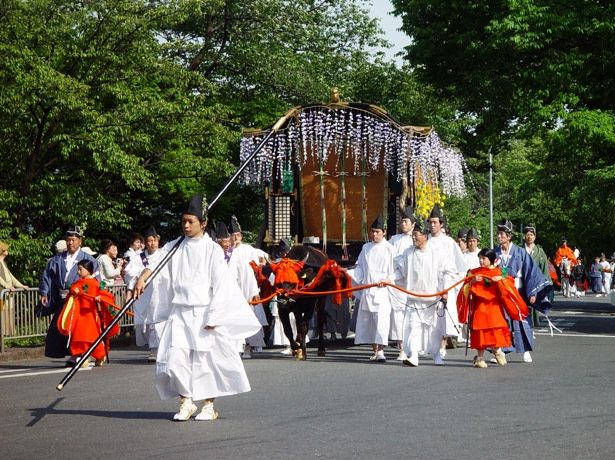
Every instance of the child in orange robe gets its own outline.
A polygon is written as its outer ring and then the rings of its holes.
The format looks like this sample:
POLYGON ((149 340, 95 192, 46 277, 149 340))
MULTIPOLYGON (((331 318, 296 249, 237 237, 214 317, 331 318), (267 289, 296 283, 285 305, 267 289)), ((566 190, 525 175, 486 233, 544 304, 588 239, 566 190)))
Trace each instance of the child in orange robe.
MULTIPOLYGON (((68 296, 57 321, 58 328, 61 333, 69 336, 69 354, 76 359, 86 352, 98 337, 104 327, 103 315, 101 311, 101 295, 108 292, 101 290, 99 281, 93 277, 93 263, 88 260, 78 261, 78 272, 79 280, 71 285, 68 296)), ((95 359, 95 366, 102 366, 106 357, 105 343, 101 342, 95 349, 92 354, 95 359)), ((85 362, 80 365, 86 367, 89 363, 85 362)))
POLYGON ((470 330, 470 347, 476 349, 478 353, 473 362, 474 367, 481 368, 487 367, 484 357, 485 349, 492 349, 498 364, 502 366, 506 364, 506 359, 501 347, 511 347, 511 335, 504 310, 512 320, 520 320, 528 316, 528 308, 515 287, 513 278, 509 276, 502 276, 502 270, 493 265, 496 258, 495 252, 491 249, 482 249, 478 255, 481 266, 468 272, 475 277, 466 282, 458 295, 458 312, 460 322, 467 323, 470 330))

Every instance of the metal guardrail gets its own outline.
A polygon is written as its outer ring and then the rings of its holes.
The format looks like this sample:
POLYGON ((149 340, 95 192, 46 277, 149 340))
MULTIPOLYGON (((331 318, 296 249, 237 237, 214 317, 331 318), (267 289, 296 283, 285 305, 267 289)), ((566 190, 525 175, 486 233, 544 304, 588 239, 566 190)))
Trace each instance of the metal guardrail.
MULTIPOLYGON (((38 318, 35 314, 35 308, 39 300, 39 288, 24 288, 12 290, 5 289, 0 292, 0 353, 5 352, 5 339, 19 339, 45 336, 52 316, 38 318)), ((116 305, 121 306, 125 304, 127 289, 125 284, 107 287, 114 294, 116 305)), ((120 322, 121 327, 129 327, 134 325, 132 315, 125 315, 120 322)))

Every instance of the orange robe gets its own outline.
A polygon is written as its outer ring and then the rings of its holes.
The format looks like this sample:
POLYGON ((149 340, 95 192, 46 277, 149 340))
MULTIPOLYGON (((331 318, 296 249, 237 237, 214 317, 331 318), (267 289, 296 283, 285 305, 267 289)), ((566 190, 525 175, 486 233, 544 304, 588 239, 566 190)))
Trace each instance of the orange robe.
MULTIPOLYGON (((71 285, 69 294, 57 319, 57 325, 61 334, 69 336, 69 354, 73 356, 79 356, 85 353, 91 345, 100 335, 104 327, 109 323, 112 318, 109 308, 114 308, 112 294, 108 291, 100 289, 100 282, 92 277, 79 280, 71 285), (97 303, 95 299, 98 295, 101 301, 101 310, 99 311, 97 303)), ((91 355, 96 359, 102 359, 106 356, 105 343, 101 342, 95 349, 91 355)), ((112 329, 107 337, 117 334, 119 330, 119 326, 112 329)))
POLYGON ((571 266, 576 265, 576 258, 571 248, 567 246, 566 247, 560 246, 557 250, 554 256, 554 263, 556 267, 559 267, 563 258, 566 257, 571 261, 571 266))
POLYGON ((514 320, 521 320, 528 315, 528 308, 514 285, 514 279, 510 276, 494 281, 490 278, 501 277, 502 273, 500 268, 492 268, 480 267, 469 271, 470 275, 483 276, 482 280, 471 279, 466 282, 458 295, 457 304, 460 323, 468 323, 470 330, 470 347, 479 350, 490 348, 511 347, 511 335, 504 311, 514 320))

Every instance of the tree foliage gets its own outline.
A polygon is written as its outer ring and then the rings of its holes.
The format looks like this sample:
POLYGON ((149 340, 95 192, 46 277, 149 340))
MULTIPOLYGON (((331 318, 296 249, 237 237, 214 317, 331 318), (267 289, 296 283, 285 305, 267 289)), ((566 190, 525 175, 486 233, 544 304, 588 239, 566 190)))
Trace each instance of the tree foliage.
MULTIPOLYGON (((448 108, 432 110, 433 92, 419 88, 410 74, 401 72, 371 49, 384 43, 376 20, 371 19, 359 0, 4 0, 0 5, 0 157, 8 173, 0 177, 0 238, 11 242, 14 270, 32 284, 50 249, 68 222, 86 226, 87 244, 95 248, 98 238, 116 237, 154 222, 168 238, 178 233, 176 213, 197 190, 212 197, 235 169, 242 127, 267 127, 293 105, 328 100, 330 86, 340 86, 345 100, 375 102, 401 115, 405 122, 430 123, 453 112, 448 108)), ((213 218, 227 220, 234 209, 245 227, 255 230, 262 219, 260 191, 235 188, 217 204, 213 218)))
POLYGON ((476 124, 466 132, 464 146, 476 159, 476 172, 487 172, 486 153, 492 148, 500 172, 508 174, 497 174, 496 190, 505 190, 512 199, 500 202, 501 207, 495 211, 523 221, 531 220, 546 230, 547 246, 553 246, 563 233, 589 252, 612 251, 611 229, 615 226, 612 194, 604 193, 615 185, 613 143, 615 96, 615 52, 612 45, 615 40, 615 5, 605 0, 558 0, 498 1, 492 2, 458 1, 394 0, 395 12, 403 18, 403 29, 413 40, 407 51, 407 60, 420 81, 432 86, 439 97, 456 105, 461 116, 470 117, 476 124), (593 228, 582 223, 592 221, 592 216, 600 218, 604 225, 593 228))

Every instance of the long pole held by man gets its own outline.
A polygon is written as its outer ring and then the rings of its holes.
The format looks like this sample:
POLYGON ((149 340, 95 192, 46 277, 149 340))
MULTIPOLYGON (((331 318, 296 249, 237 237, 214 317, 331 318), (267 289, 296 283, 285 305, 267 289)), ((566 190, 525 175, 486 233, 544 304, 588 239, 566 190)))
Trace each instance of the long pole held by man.
MULTIPOLYGON (((211 209, 226 191, 237 179, 243 171, 251 162, 265 145, 270 138, 277 132, 292 114, 291 111, 279 120, 267 134, 246 160, 226 183, 219 193, 213 199, 209 204, 208 208, 211 209)), ((132 298, 125 305, 115 316, 114 318, 90 347, 82 356, 83 361, 87 360, 91 355, 96 347, 102 342, 111 330, 131 308, 136 300, 136 298, 132 298)), ((148 287, 177 251, 185 237, 182 236, 160 262, 152 272, 145 283, 144 289, 148 287)), ((57 391, 62 391, 65 386, 72 378, 79 369, 79 366, 75 366, 69 370, 56 387, 57 391)))

